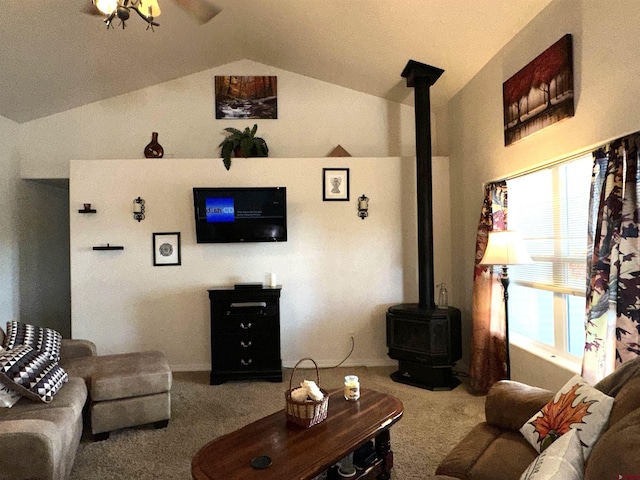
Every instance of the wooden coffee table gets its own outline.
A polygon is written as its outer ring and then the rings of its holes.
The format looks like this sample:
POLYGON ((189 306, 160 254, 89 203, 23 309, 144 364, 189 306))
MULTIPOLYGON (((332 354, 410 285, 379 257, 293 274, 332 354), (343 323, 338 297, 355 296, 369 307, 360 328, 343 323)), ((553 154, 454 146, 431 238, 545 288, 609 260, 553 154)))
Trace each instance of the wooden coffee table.
POLYGON ((358 471, 352 479, 388 479, 393 463, 393 453, 390 447, 389 428, 403 416, 403 403, 393 396, 372 390, 362 389, 360 399, 354 402, 346 401, 341 390, 330 394, 327 418, 319 424, 306 429, 286 421, 284 410, 277 412, 233 432, 217 438, 200 449, 192 459, 192 477, 196 480, 216 479, 221 480, 247 479, 274 480, 311 480, 369 441, 375 439, 377 459, 368 469, 358 471), (252 459, 262 456, 270 456, 271 464, 264 469, 257 469, 251 466, 252 459))

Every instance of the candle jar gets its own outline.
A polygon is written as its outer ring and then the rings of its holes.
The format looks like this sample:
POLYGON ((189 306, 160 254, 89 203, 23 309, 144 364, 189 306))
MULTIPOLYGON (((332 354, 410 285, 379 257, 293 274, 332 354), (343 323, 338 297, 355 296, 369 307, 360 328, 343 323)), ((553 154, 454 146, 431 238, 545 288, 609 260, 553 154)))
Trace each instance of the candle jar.
POLYGON ((352 452, 340 461, 339 464, 338 474, 342 477, 350 477, 355 476, 356 470, 353 461, 353 452, 352 452))
POLYGON ((357 401, 360 397, 360 386, 359 381, 357 376, 353 375, 345 376, 344 385, 344 399, 351 401, 357 401))

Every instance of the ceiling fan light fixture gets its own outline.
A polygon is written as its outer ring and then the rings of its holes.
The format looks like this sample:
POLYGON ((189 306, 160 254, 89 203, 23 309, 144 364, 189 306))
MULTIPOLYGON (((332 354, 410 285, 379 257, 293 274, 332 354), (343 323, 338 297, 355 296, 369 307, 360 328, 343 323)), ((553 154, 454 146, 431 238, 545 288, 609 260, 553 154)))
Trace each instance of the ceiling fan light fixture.
POLYGON ((137 6, 138 11, 143 15, 149 17, 157 17, 162 13, 157 0, 140 0, 137 6))
POLYGON ((110 15, 117 9, 118 5, 118 0, 94 0, 94 4, 99 11, 105 15, 110 15))

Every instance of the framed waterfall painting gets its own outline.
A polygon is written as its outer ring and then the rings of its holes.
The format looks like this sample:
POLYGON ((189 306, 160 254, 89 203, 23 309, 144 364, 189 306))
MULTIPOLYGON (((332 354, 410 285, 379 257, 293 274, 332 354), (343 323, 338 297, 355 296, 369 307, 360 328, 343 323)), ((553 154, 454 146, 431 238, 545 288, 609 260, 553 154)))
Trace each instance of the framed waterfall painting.
POLYGON ((277 76, 215 76, 215 119, 277 119, 277 76))
POLYGON ((574 92, 573 71, 572 34, 567 34, 560 39, 514 75, 503 83, 503 101, 504 135, 505 147, 544 128, 574 115, 574 92))

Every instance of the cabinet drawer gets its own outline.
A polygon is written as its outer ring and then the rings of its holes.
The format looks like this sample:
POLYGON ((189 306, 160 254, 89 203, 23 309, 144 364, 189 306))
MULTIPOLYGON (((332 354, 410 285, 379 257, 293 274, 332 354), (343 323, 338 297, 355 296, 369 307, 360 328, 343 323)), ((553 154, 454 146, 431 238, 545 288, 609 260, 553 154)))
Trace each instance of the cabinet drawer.
POLYGON ((214 370, 232 370, 236 371, 270 369, 280 369, 280 355, 279 334, 273 334, 239 336, 233 335, 217 335, 213 337, 212 354, 212 362, 214 370))
POLYGON ((225 355, 235 352, 251 351, 249 352, 268 350, 275 351, 279 351, 280 341, 279 332, 258 333, 258 332, 247 331, 240 334, 234 335, 229 335, 225 334, 221 335, 216 334, 212 336, 212 345, 213 353, 216 354, 219 352, 225 355))
POLYGON ((277 316, 265 315, 241 315, 236 315, 223 317, 217 322, 212 325, 212 333, 219 334, 238 334, 264 332, 274 332, 279 331, 279 321, 277 316))
POLYGON ((265 302, 257 301, 255 302, 221 302, 214 305, 213 308, 218 317, 226 317, 238 315, 278 315, 278 303, 271 301, 265 302))

